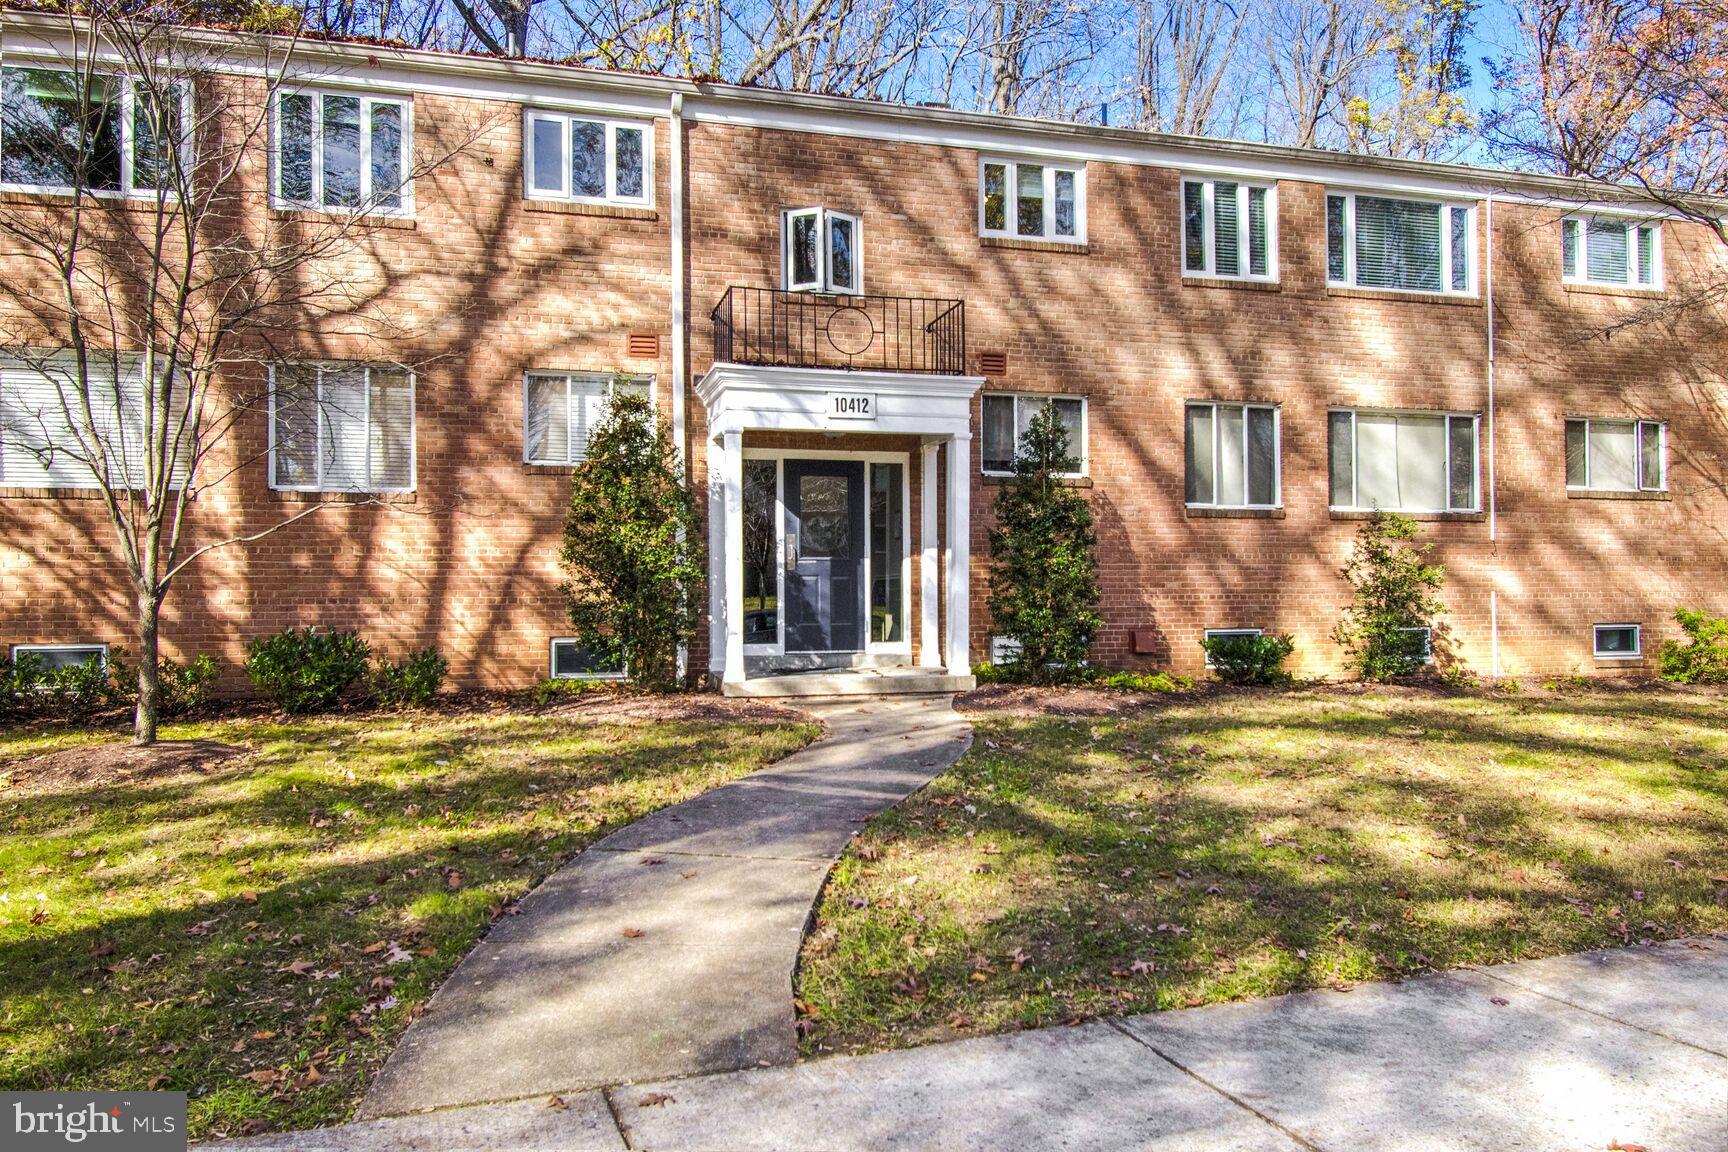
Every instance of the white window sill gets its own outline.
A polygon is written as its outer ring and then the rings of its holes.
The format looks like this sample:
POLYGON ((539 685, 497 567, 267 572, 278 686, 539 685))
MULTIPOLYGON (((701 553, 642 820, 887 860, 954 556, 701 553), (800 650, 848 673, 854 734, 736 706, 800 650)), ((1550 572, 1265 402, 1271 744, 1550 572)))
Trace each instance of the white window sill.
POLYGON ((1277 287, 1281 281, 1277 275, 1251 275, 1241 276, 1189 270, 1182 271, 1182 280, 1205 284, 1246 285, 1255 285, 1265 287, 1277 287))
POLYGON ((1611 654, 1598 652, 1593 654, 1593 658, 1597 660, 1618 661, 1630 661, 1641 660, 1643 657, 1641 652, 1627 653, 1615 653, 1611 654))

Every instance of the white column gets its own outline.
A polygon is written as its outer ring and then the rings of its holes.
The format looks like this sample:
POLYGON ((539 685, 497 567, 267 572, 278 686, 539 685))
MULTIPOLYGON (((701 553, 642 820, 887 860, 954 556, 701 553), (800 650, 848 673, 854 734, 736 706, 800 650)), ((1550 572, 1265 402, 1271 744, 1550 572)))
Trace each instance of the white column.
POLYGON ((948 638, 946 649, 946 667, 949 675, 969 675, 971 670, 969 648, 969 559, 970 525, 969 500, 971 483, 970 434, 961 434, 951 438, 948 447, 947 538, 948 638))
POLYGON ((742 682, 745 678, 743 616, 744 559, 743 554, 743 464, 741 431, 729 430, 722 434, 722 477, 724 512, 724 579, 722 592, 725 608, 725 645, 724 680, 731 683, 742 682))
POLYGON ((934 668, 942 666, 942 652, 940 640, 940 578, 938 548, 939 494, 938 452, 940 442, 932 440, 922 444, 920 522, 921 526, 920 583, 921 616, 920 665, 934 668))
POLYGON ((717 676, 724 673, 726 604, 725 595, 725 519, 723 462, 719 446, 711 438, 706 445, 707 501, 709 563, 708 577, 709 591, 709 672, 717 676))

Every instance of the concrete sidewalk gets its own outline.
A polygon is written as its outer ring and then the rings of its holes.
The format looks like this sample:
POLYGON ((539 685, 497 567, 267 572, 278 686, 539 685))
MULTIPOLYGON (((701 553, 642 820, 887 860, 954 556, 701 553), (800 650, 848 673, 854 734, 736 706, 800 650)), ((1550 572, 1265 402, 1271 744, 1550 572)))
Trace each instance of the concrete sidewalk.
POLYGON ((969 745, 970 729, 944 696, 813 702, 808 709, 826 726, 823 740, 771 766, 627 826, 585 851, 539 886, 466 957, 406 1034, 359 1107, 363 1119, 633 1081, 791 1062, 797 1054, 791 979, 808 916, 832 863, 863 824, 949 767, 969 745))
POLYGON ((1150 1149, 1159 1152, 1419 1152, 1427 1150, 1582 1152, 1618 1144, 1661 1152, 1728 1151, 1728 940, 1703 939, 1465 971, 1339 992, 1324 991, 885 1053, 622 1087, 441 1112, 317 1132, 232 1142, 252 1152, 406 1152, 696 1150, 1150 1149))

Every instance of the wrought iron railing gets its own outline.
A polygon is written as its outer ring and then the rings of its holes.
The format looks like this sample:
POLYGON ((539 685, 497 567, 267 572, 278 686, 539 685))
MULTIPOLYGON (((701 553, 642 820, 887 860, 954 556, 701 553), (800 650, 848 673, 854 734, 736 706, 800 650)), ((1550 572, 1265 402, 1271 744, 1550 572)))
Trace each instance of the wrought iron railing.
POLYGON ((964 301, 945 299, 791 293, 770 289, 732 286, 713 309, 714 361, 775 366, 832 368, 957 375, 964 375, 966 342, 964 301))

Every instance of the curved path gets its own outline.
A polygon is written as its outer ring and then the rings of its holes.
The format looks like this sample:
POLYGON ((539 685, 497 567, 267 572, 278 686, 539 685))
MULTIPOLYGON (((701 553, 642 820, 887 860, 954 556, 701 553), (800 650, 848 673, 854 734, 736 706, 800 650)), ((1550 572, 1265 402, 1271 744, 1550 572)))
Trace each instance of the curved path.
POLYGON ((802 706, 825 724, 826 738, 772 766, 656 813, 599 841, 545 881, 459 965, 407 1033, 360 1105, 358 1119, 370 1119, 442 1107, 504 1101, 600 1086, 793 1062, 797 1051, 791 980, 806 923, 829 870, 852 836, 872 817, 905 798, 955 762, 971 742, 970 729, 943 696, 809 702, 802 706))

